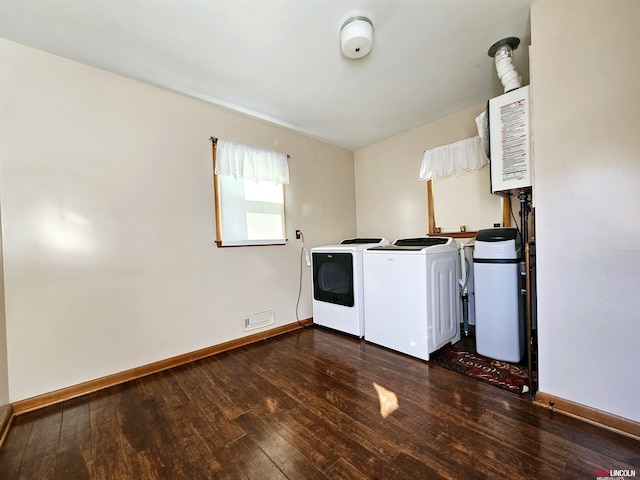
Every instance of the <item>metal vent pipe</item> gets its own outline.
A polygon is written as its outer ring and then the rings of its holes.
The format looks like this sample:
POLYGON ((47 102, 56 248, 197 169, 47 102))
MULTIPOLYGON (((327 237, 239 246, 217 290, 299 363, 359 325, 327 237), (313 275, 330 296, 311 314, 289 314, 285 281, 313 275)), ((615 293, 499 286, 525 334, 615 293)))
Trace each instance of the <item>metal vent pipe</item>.
POLYGON ((491 46, 488 52, 489 56, 494 57, 497 74, 503 84, 505 93, 518 88, 522 87, 522 80, 517 71, 512 63, 512 51, 516 49, 520 42, 520 39, 516 37, 508 37, 497 42, 491 46))

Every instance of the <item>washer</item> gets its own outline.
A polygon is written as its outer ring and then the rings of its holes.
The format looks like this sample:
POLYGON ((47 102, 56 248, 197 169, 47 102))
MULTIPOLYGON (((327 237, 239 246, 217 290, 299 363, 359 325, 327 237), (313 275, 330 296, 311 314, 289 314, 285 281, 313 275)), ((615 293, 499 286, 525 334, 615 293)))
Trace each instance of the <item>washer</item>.
POLYGON ((430 354, 449 342, 454 343, 460 340, 460 305, 459 298, 460 258, 456 243, 452 238, 429 237, 398 239, 391 245, 373 247, 365 250, 363 257, 364 275, 365 340, 428 361, 430 354))
POLYGON ((388 245, 389 241, 381 236, 373 238, 354 238, 342 240, 339 245, 331 245, 312 248, 313 302, 313 323, 359 337, 364 335, 363 274, 362 259, 364 250, 370 247, 388 245))

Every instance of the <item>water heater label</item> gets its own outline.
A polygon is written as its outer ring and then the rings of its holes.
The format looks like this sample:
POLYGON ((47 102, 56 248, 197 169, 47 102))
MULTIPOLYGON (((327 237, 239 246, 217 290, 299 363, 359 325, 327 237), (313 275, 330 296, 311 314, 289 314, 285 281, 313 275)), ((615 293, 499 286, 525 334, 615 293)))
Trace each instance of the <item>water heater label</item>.
POLYGON ((528 154, 527 150, 528 134, 528 127, 526 115, 526 107, 524 99, 520 99, 500 107, 500 118, 502 125, 502 177, 503 181, 512 180, 518 180, 526 178, 528 167, 528 154))
POLYGON ((532 182, 530 148, 529 87, 522 87, 490 100, 489 107, 491 153, 491 176, 492 192, 499 192, 531 186, 532 182))

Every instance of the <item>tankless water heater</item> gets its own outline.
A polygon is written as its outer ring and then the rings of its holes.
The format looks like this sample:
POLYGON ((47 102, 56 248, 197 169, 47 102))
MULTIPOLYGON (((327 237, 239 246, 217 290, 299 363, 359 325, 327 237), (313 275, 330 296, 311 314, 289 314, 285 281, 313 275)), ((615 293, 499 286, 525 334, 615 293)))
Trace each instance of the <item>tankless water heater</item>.
POLYGON ((489 136, 490 150, 490 169, 491 193, 500 193, 532 186, 532 174, 529 87, 525 86, 510 91, 488 101, 489 136))

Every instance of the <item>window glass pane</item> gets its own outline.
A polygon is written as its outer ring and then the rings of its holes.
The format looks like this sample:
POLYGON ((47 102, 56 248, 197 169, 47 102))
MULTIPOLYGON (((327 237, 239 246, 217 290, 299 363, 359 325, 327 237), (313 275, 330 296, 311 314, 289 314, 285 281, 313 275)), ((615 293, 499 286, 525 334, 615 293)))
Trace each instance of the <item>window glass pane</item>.
POLYGON ((276 203, 282 204, 284 202, 282 185, 278 185, 262 181, 256 182, 248 180, 244 180, 244 196, 245 200, 252 200, 276 203))
POLYGON ((249 240, 255 240, 282 239, 282 216, 276 214, 254 213, 246 213, 246 222, 248 237, 249 240))
POLYGON ((219 226, 218 239, 224 245, 238 245, 281 244, 285 243, 284 192, 284 186, 265 182, 256 182, 248 180, 236 179, 232 176, 219 176, 219 226))
POLYGON ((239 241, 247 238, 247 234, 245 216, 246 211, 244 203, 244 195, 243 182, 238 180, 231 176, 220 176, 220 205, 221 241, 239 241))

